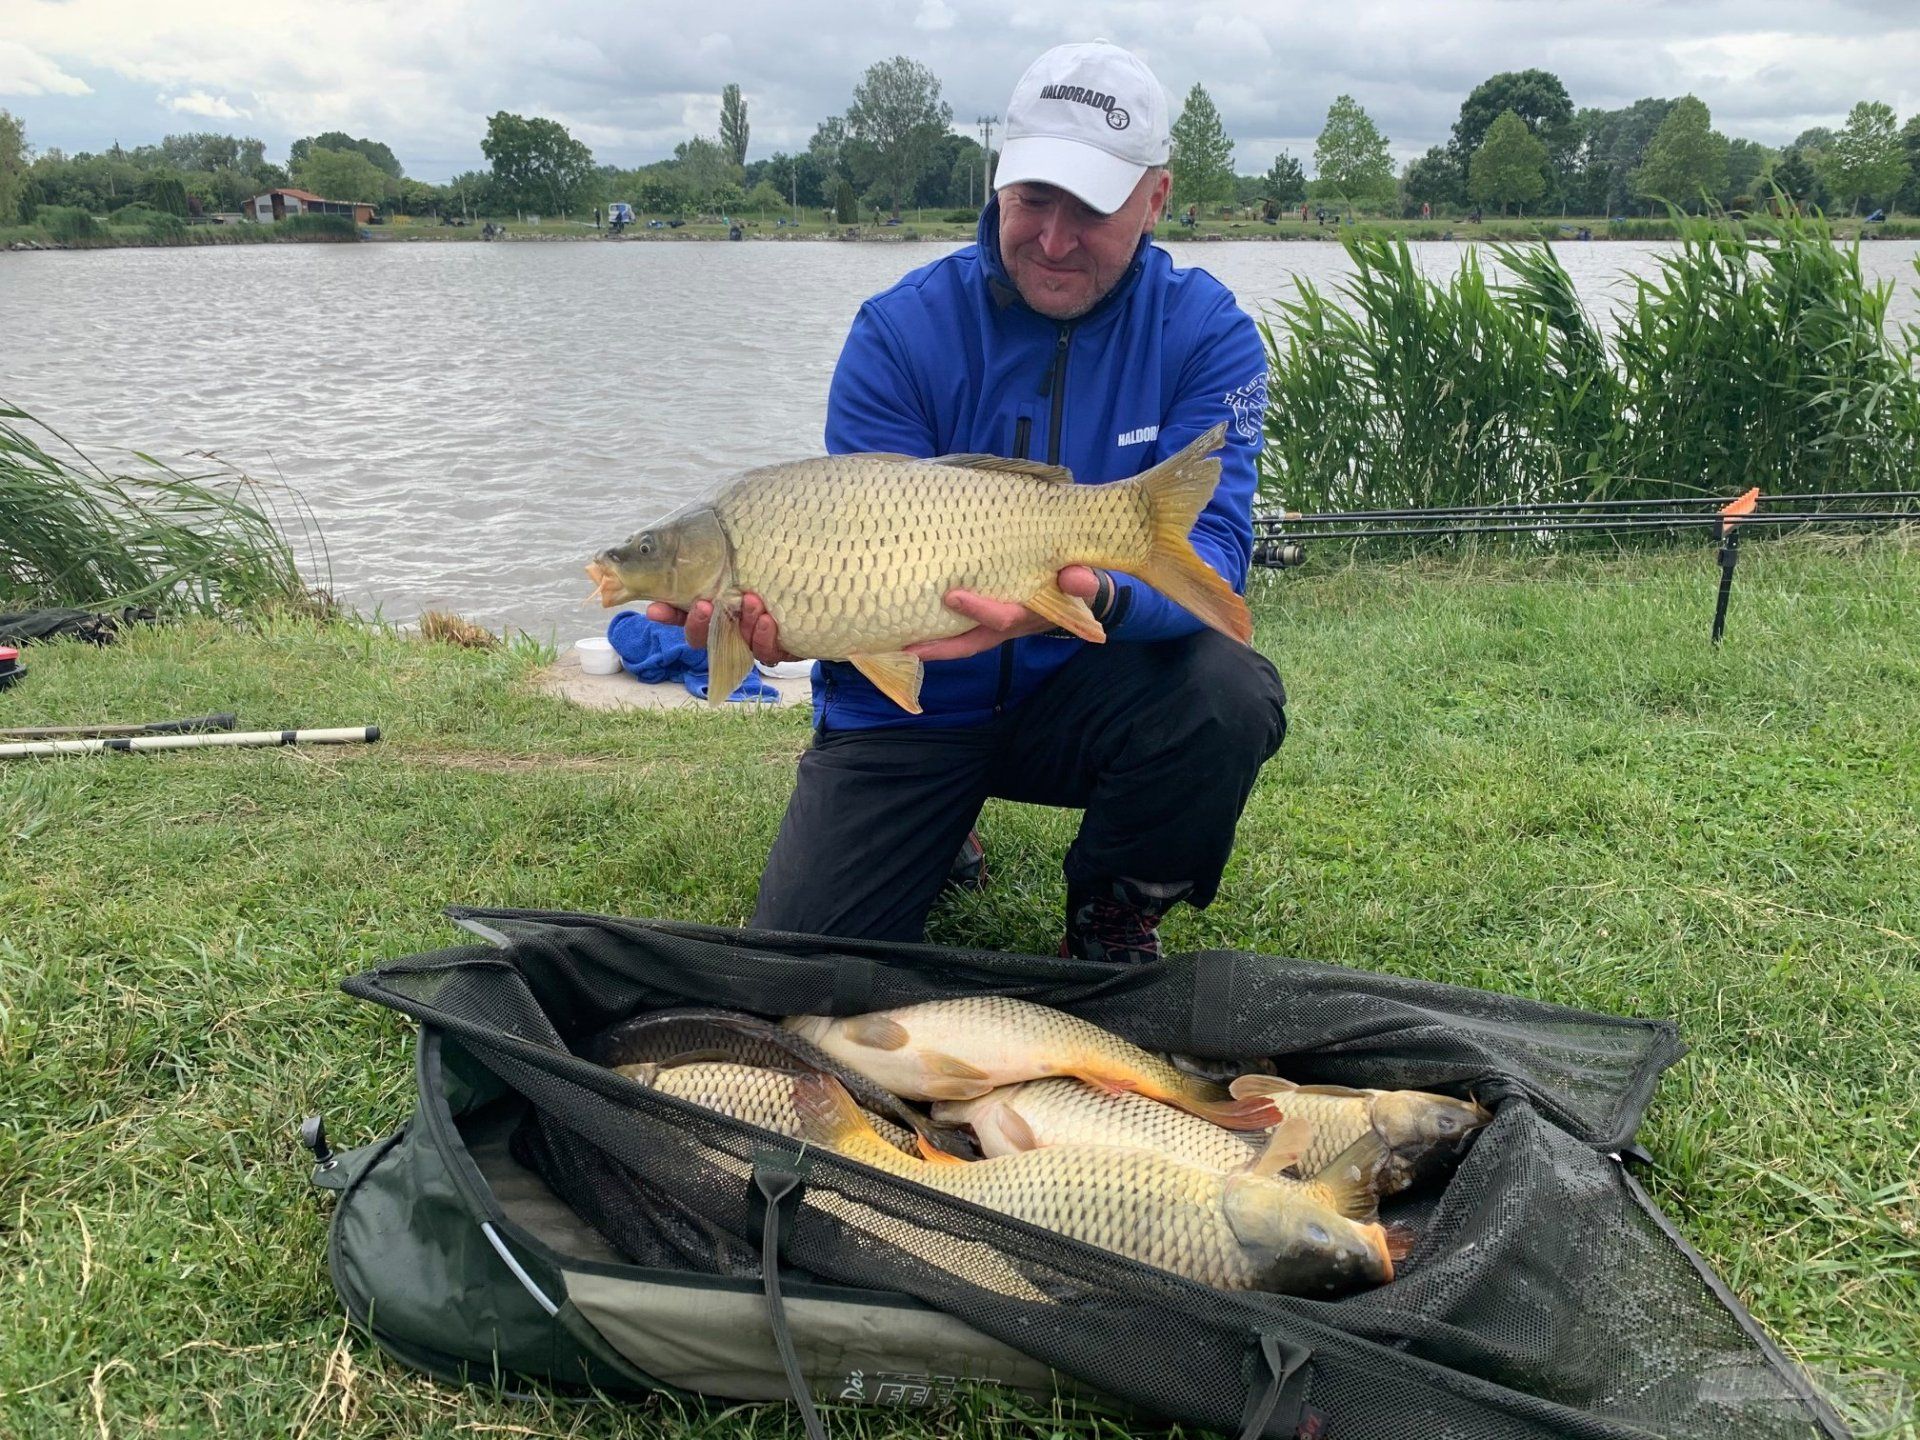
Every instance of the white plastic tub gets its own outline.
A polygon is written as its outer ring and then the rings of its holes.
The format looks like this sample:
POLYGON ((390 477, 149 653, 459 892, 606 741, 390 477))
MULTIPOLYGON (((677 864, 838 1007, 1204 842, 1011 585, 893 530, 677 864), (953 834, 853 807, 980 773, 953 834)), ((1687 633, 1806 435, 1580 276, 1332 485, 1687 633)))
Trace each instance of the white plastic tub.
POLYGON ((619 656, 605 637, 596 636, 580 639, 574 643, 583 673, 595 675, 610 675, 619 673, 623 667, 619 656))

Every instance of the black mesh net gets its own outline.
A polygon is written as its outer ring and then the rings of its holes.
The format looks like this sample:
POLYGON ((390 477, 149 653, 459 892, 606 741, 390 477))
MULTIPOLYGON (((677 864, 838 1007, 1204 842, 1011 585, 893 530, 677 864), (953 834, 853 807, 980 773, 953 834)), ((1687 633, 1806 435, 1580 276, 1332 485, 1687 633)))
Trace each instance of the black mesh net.
MULTIPOLYGON (((767 1014, 852 1013, 971 993, 1013 994, 1072 1011, 1148 1048, 1220 1057, 1277 1056, 1290 1079, 1473 1092, 1498 1112, 1443 1190, 1388 1210, 1419 1237, 1392 1284, 1331 1302, 1211 1289, 809 1148, 783 1251, 791 1265, 836 1283, 907 1293, 1109 1394, 1179 1420, 1237 1432, 1263 1387, 1262 1336, 1309 1350, 1306 1401, 1340 1440, 1422 1437, 1779 1437, 1845 1433, 1607 1153, 1629 1144, 1660 1071, 1680 1052, 1671 1026, 1285 959, 1212 951, 1118 973, 1089 962, 526 912, 457 912, 506 948, 449 951, 395 963, 348 982, 347 989, 440 1027, 531 1102, 539 1116, 518 1143, 572 1206, 642 1264, 754 1275, 762 1214, 752 1173, 773 1154, 793 1164, 794 1144, 645 1089, 570 1053, 595 1030, 649 1007, 706 1002, 767 1014)), ((1267 1433, 1293 1433, 1292 1415, 1267 1433)))

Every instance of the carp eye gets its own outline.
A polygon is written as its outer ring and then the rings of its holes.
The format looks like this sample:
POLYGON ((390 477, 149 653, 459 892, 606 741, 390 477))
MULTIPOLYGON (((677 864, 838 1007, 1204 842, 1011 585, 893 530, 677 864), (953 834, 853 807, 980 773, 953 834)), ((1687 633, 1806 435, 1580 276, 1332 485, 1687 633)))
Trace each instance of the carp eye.
POLYGON ((1317 1223, 1309 1222, 1305 1228, 1306 1237, 1312 1242, 1321 1245, 1330 1243, 1331 1237, 1328 1231, 1317 1223))
POLYGON ((1442 1113, 1437 1118, 1437 1127, 1442 1135, 1450 1135, 1456 1133, 1461 1127, 1458 1117, 1450 1113, 1442 1113))
POLYGON ((639 539, 635 547, 636 553, 642 557, 650 556, 655 548, 653 537, 649 534, 643 534, 639 539))

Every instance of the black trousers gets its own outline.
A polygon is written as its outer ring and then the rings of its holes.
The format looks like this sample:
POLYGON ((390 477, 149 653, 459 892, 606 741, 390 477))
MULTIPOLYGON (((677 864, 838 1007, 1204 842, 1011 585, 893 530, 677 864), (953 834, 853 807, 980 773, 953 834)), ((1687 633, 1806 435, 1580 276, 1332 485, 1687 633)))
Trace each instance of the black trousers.
POLYGON ((799 761, 796 786, 764 870, 752 923, 756 927, 858 938, 916 942, 961 844, 987 797, 1085 809, 1082 826, 1063 863, 1070 889, 1092 889, 1119 879, 1193 885, 1188 901, 1202 907, 1212 899, 1231 849, 1234 831, 1260 767, 1279 747, 1285 735, 1284 690, 1273 666, 1254 650, 1208 630, 1165 642, 1088 645, 1015 711, 975 728, 866 730, 821 733, 799 761))

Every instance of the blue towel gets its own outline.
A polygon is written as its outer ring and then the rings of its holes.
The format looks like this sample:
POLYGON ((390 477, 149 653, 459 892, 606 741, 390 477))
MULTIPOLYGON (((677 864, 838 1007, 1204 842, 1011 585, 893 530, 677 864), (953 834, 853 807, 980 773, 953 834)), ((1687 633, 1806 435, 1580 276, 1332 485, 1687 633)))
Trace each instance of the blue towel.
MULTIPOLYGON (((609 623, 607 637, 628 671, 642 682, 657 683, 679 679, 696 699, 708 697, 708 652, 688 645, 682 627, 649 620, 638 612, 620 611, 609 623)), ((779 692, 754 668, 728 698, 732 701, 779 701, 779 692)))

